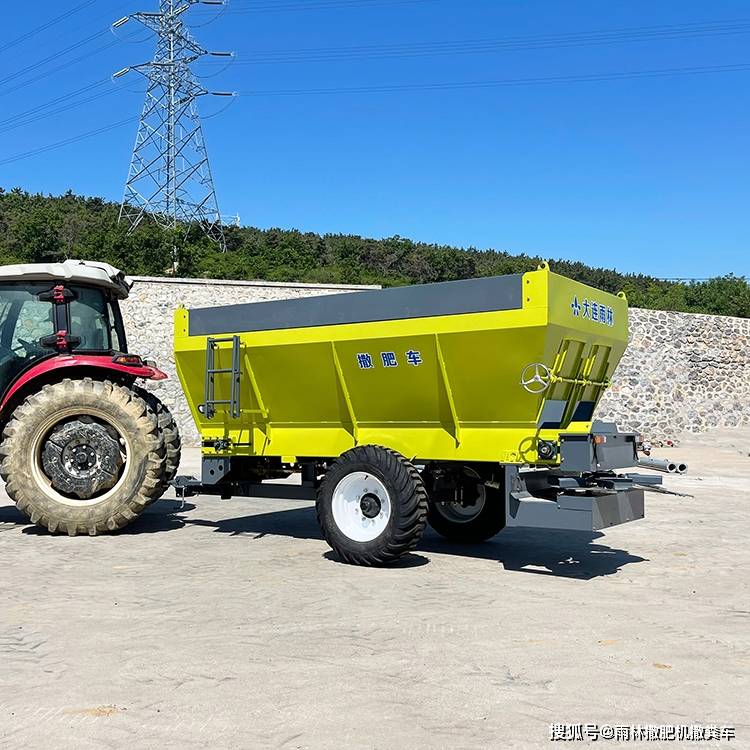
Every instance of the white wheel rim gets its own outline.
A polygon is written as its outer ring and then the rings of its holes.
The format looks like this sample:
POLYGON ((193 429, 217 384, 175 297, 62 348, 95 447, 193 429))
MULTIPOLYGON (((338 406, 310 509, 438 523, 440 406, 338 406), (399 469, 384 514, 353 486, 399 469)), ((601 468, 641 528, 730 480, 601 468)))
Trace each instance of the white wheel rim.
POLYGON ((383 483, 372 474, 360 471, 350 473, 340 480, 333 491, 332 506, 333 519, 339 530, 348 538, 357 542, 369 542, 380 536, 385 530, 390 520, 392 507, 389 494, 383 483), (376 511, 375 516, 369 516, 376 511))

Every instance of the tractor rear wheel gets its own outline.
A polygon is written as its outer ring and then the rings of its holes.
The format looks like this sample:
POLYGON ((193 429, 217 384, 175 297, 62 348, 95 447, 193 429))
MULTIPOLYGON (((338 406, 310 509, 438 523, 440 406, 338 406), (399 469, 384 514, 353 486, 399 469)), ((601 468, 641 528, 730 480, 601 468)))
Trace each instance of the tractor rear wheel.
POLYGON ((354 448, 341 455, 326 473, 318 492, 316 507, 319 524, 328 543, 344 562, 368 566, 377 566, 392 563, 416 546, 426 526, 427 497, 421 477, 415 467, 400 454, 385 447, 370 445, 354 448))
POLYGON ((170 410, 154 393, 138 387, 132 388, 137 395, 143 399, 156 416, 159 429, 164 438, 165 450, 165 457, 162 466, 162 480, 163 490, 167 489, 170 483, 176 476, 181 458, 181 439, 178 426, 170 410))
POLYGON ((8 494, 33 523, 46 527, 51 533, 84 534, 94 535, 120 529, 133 520, 164 491, 165 442, 155 411, 133 390, 118 384, 86 378, 47 385, 18 406, 5 428, 0 449, 0 474, 5 481, 8 494))

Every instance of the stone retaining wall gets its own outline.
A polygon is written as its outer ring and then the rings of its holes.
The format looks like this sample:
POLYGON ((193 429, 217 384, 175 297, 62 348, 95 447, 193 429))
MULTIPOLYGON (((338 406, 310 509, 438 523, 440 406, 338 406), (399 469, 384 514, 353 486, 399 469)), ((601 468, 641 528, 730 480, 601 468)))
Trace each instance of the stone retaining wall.
MULTIPOLYGON (((602 401, 597 417, 616 421, 624 428, 639 430, 651 439, 663 439, 685 431, 697 432, 716 427, 729 427, 750 423, 750 320, 736 318, 630 309, 631 344, 617 371, 614 384, 602 401)), ((177 417, 187 445, 198 445, 198 437, 175 375, 172 347, 173 310, 179 306, 196 307, 301 297, 360 290, 367 287, 199 280, 137 278, 130 299, 122 304, 131 351, 155 359, 171 377, 155 387, 177 417)))
POLYGON ((597 416, 603 419, 614 419, 624 427, 637 430, 654 439, 670 438, 682 432, 702 432, 709 429, 750 424, 750 320, 731 317, 630 309, 630 345, 617 370, 613 384, 600 404, 597 416))

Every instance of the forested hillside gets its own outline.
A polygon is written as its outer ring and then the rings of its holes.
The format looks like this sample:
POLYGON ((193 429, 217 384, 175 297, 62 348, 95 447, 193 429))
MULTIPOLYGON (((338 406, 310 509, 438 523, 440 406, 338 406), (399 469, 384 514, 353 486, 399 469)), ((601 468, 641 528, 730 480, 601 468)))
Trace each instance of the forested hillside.
MULTIPOLYGON (((117 222, 118 206, 98 198, 85 198, 70 194, 58 197, 29 194, 17 189, 6 192, 0 188, 0 263, 54 261, 71 257, 107 261, 133 275, 168 275, 171 271, 171 247, 180 245, 179 275, 193 277, 397 285, 520 272, 535 268, 541 258, 489 250, 466 249, 415 242, 399 237, 377 240, 351 235, 321 235, 290 230, 230 227, 226 230, 229 252, 222 254, 195 230, 183 245, 182 232, 176 237, 148 222, 130 237, 117 222)), ((631 305, 656 309, 699 312, 750 317, 750 287, 743 277, 725 276, 698 283, 663 282, 645 275, 631 275, 564 260, 549 259, 556 272, 612 292, 626 291, 631 305)), ((709 276, 711 248, 706 248, 706 269, 709 276)))

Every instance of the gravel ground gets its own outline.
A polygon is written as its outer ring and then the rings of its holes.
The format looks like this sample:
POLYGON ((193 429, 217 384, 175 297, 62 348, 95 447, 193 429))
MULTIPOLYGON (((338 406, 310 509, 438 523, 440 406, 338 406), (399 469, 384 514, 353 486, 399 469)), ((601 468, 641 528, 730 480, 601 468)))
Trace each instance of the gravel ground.
MULTIPOLYGON (((549 742, 550 723, 730 725, 737 730, 733 743, 649 742, 643 747, 750 747, 750 578, 749 430, 695 437, 656 454, 688 460, 691 475, 668 479, 668 486, 696 497, 648 496, 646 519, 598 535, 509 530, 485 545, 457 548, 428 531, 419 549, 395 569, 363 569, 337 563, 320 536, 309 502, 198 498, 181 509, 174 500, 162 500, 126 532, 112 537, 82 538, 53 537, 28 525, 3 494, 0 498, 0 602, 0 746, 12 748, 431 748, 528 748, 584 744, 549 742)), ((641 743, 598 742, 596 746, 640 747, 641 743)), ((184 468, 195 473, 198 456, 191 452, 184 468)))

